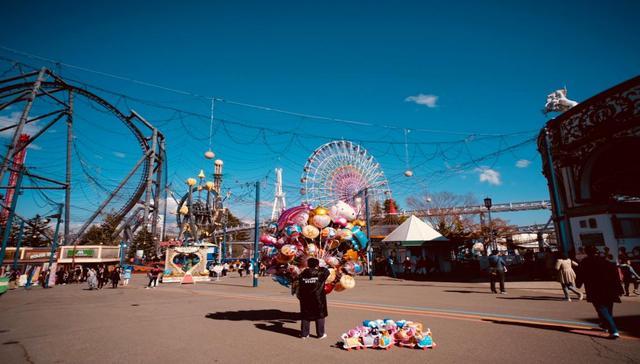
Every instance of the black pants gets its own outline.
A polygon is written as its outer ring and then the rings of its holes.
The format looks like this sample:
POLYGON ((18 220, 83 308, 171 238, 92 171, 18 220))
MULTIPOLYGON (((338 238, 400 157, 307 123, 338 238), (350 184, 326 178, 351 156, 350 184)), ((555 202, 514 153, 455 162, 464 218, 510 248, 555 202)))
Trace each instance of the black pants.
POLYGON ((105 280, 101 278, 99 279, 98 280, 98 289, 100 289, 104 286, 105 282, 105 280))
POLYGON ((157 285, 158 276, 151 276, 149 279, 148 287, 151 287, 157 285))
POLYGON ((496 288, 496 280, 499 279, 500 287, 500 292, 505 292, 505 272, 501 270, 496 270, 495 273, 491 272, 490 275, 490 282, 491 290, 493 293, 497 293, 496 288))
POLYGON ((112 280, 112 288, 117 288, 118 286, 118 281, 116 280, 112 280))
POLYGON ((630 286, 632 282, 635 290, 637 291, 639 286, 639 284, 637 280, 624 280, 624 287, 625 295, 628 296, 629 296, 630 292, 630 286))
MULTIPOLYGON (((325 320, 326 319, 323 318, 315 320, 316 330, 316 334, 319 338, 325 334, 325 320)), ((305 337, 309 336, 310 328, 310 320, 306 320, 302 319, 301 322, 301 337, 305 337)))

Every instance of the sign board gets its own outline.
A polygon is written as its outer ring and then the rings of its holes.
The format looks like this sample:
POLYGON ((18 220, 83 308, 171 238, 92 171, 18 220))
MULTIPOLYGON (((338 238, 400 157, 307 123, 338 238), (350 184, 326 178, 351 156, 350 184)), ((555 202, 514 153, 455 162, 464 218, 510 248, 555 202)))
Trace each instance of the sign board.
POLYGON ((67 250, 66 258, 79 257, 94 257, 95 255, 95 250, 93 249, 80 249, 76 250, 67 250))

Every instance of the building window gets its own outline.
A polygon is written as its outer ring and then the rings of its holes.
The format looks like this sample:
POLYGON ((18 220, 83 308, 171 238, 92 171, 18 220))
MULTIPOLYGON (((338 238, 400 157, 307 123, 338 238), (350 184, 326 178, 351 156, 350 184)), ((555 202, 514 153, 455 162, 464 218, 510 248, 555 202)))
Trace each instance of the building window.
POLYGON ((579 222, 580 228, 587 228, 587 224, 586 220, 580 220, 579 222))
POLYGON ((640 218, 618 218, 619 230, 619 238, 640 238, 640 218))
POLYGON ((604 246, 605 244, 604 237, 602 233, 588 233, 586 234, 580 234, 580 239, 583 247, 584 246, 604 246))
POLYGON ((597 228, 597 222, 595 218, 591 218, 588 220, 589 224, 589 228, 593 228, 591 229, 597 228))

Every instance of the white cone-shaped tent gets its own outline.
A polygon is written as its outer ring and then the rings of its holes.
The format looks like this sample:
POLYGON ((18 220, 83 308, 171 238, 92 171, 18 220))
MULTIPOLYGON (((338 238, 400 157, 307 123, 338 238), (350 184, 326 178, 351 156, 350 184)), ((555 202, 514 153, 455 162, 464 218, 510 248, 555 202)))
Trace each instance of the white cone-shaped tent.
POLYGON ((443 236, 429 225, 413 215, 409 216, 411 217, 401 224, 386 237, 381 241, 386 242, 400 242, 404 246, 421 246, 424 242, 435 241, 448 241, 448 239, 443 236))

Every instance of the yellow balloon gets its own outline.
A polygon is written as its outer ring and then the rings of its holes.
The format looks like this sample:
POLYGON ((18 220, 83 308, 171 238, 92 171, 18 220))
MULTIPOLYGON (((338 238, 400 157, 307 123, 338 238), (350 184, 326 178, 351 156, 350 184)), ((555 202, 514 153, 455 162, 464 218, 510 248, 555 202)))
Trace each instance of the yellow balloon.
POLYGON ((351 289, 356 286, 354 285, 356 284, 355 280, 352 276, 348 275, 343 275, 340 279, 340 280, 339 284, 345 289, 351 289))
POLYGON ((328 210, 326 208, 322 207, 316 207, 313 211, 314 215, 326 215, 328 214, 328 210))
POLYGON ((336 269, 332 268, 329 268, 329 275, 326 281, 326 283, 332 283, 336 278, 336 269))
POLYGON ((312 225, 307 225, 302 228, 302 235, 307 238, 310 239, 315 239, 320 233, 319 229, 316 227, 312 225))

